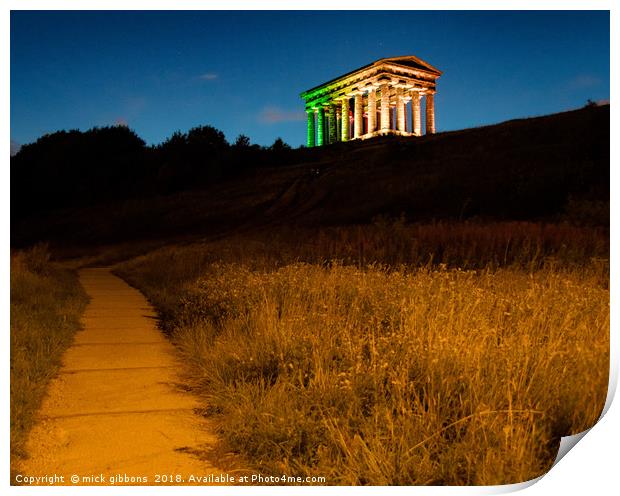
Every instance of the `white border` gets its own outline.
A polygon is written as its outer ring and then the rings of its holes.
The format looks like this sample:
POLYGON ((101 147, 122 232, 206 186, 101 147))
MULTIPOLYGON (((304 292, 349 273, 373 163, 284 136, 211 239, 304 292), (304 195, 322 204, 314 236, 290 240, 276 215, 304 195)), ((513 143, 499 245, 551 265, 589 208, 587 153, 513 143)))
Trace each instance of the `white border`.
MULTIPOLYGON (((290 2, 286 0, 244 1, 229 0, 225 3, 201 0, 177 0, 173 2, 162 0, 5 0, 0 8, 0 80, 2 95, 0 102, 3 136, 0 147, 4 162, 0 170, 2 234, 4 260, 2 278, 2 314, 4 326, 2 381, 3 428, 1 432, 2 452, 2 484, 10 494, 28 495, 42 491, 51 495, 98 494, 104 495, 127 494, 175 494, 180 491, 189 494, 250 494, 254 495, 295 494, 381 494, 386 491, 392 494, 490 494, 513 491, 528 485, 455 488, 431 487, 374 487, 362 488, 342 487, 154 487, 143 488, 113 487, 92 487, 84 488, 62 487, 34 488, 9 486, 9 434, 8 430, 9 376, 8 364, 9 360, 9 184, 10 94, 9 90, 10 52, 10 10, 344 10, 348 9, 367 10, 611 10, 611 84, 610 93, 614 93, 617 82, 618 28, 618 3, 610 0, 520 0, 489 1, 441 0, 428 1, 392 0, 378 2, 374 0, 323 0, 290 2)), ((620 410, 616 401, 604 416, 579 443, 579 447, 566 455, 556 467, 527 489, 528 494, 546 496, 551 493, 582 495, 587 492, 605 494, 612 488, 619 487, 617 463, 614 459, 616 440, 620 439, 620 410)), ((618 332, 615 292, 612 292, 611 348, 612 352, 610 390, 615 390, 618 372, 618 332)), ((618 280, 618 271, 616 266, 617 246, 615 230, 612 230, 612 250, 611 279, 613 288, 618 280)), ((611 164, 620 164, 617 142, 612 140, 611 164)), ((613 136, 619 135, 616 115, 612 110, 611 127, 613 136)), ((612 192, 618 192, 617 172, 611 167, 612 192)), ((616 202, 612 200, 612 219, 616 218, 616 202)))

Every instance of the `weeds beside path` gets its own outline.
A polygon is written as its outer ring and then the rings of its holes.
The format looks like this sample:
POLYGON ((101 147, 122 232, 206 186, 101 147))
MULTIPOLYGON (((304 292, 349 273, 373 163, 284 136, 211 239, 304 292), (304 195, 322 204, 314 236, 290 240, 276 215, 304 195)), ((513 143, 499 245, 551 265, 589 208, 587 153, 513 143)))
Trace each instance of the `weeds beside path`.
POLYGON ((50 262, 47 248, 42 244, 27 251, 14 253, 11 257, 11 297, 10 324, 11 330, 10 377, 11 459, 15 460, 24 457, 24 443, 49 382, 57 374, 63 352, 69 347, 76 331, 81 328, 80 317, 88 301, 87 295, 79 283, 76 273, 50 262))
MULTIPOLYGON (((243 454, 262 472, 327 477, 327 484, 504 484, 528 480, 546 472, 555 457, 560 437, 584 430, 596 422, 606 398, 609 363, 609 285, 605 260, 591 260, 578 229, 560 243, 542 240, 548 231, 524 225, 518 251, 501 244, 511 230, 475 228, 472 236, 464 226, 460 242, 443 242, 450 229, 422 229, 427 246, 450 247, 451 257, 466 261, 477 270, 464 270, 437 257, 438 264, 407 265, 407 257, 432 258, 433 252, 423 253, 415 240, 407 241, 402 256, 394 251, 394 244, 385 245, 404 263, 394 266, 377 264, 381 245, 359 238, 374 263, 348 265, 316 258, 322 247, 293 237, 288 243, 273 236, 266 240, 238 238, 210 244, 162 249, 119 266, 118 273, 145 292, 163 316, 166 329, 185 357, 191 387, 209 400, 211 414, 218 420, 219 430, 229 447, 243 454), (511 262, 502 268, 498 252, 511 262), (489 248, 480 250, 481 238, 489 248)), ((333 244, 332 253, 356 252, 346 231, 323 242, 333 244)), ((406 241, 407 232, 388 232, 386 239, 406 241)), ((606 256, 603 238, 597 256, 606 256)))

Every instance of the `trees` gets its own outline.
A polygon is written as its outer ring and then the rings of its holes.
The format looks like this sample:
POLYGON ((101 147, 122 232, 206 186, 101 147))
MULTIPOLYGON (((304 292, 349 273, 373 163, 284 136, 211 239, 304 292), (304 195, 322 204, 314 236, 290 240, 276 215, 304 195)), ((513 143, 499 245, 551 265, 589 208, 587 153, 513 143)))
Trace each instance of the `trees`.
POLYGON ((274 165, 278 165, 280 166, 286 164, 292 148, 279 137, 278 136, 274 142, 268 149, 270 153, 270 158, 274 165))
POLYGON ((207 125, 208 126, 198 126, 189 130, 187 136, 187 145, 191 148, 211 153, 219 153, 230 147, 225 137, 224 133, 211 126, 207 125))
POLYGON ((291 148, 288 144, 283 141, 280 137, 278 137, 271 146, 270 149, 271 150, 276 152, 280 152, 284 150, 290 150, 291 148))
POLYGON ((228 143, 223 132, 209 125, 194 127, 185 133, 177 131, 159 145, 147 147, 144 141, 132 130, 125 126, 96 127, 84 132, 78 130, 60 131, 40 137, 36 142, 24 145, 18 153, 11 157, 12 210, 15 216, 59 208, 84 206, 102 202, 157 193, 166 193, 199 188, 243 173, 247 170, 290 163, 291 147, 278 137, 269 148, 251 144, 248 136, 240 134, 232 145, 228 143))
POLYGON ((17 194, 12 195, 12 207, 23 213, 33 212, 43 209, 48 209, 93 203, 104 198, 116 198, 133 192, 137 183, 142 183, 145 147, 145 142, 132 130, 124 126, 109 126, 107 127, 96 127, 84 132, 76 130, 60 131, 42 136, 36 142, 25 145, 11 160, 11 190, 17 194))
POLYGON ((250 144, 250 139, 247 135, 240 134, 236 139, 236 140, 233 146, 238 149, 247 148, 249 148, 251 143, 250 144))

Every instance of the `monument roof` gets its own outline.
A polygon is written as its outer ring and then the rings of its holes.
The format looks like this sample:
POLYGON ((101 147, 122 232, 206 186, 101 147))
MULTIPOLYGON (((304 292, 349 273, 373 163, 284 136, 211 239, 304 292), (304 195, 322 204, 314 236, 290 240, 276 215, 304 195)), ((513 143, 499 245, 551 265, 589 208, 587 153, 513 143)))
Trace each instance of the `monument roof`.
POLYGON ((371 65, 377 65, 381 63, 393 63, 410 67, 423 70, 434 73, 438 76, 443 72, 426 62, 412 55, 404 56, 392 57, 380 59, 371 65))
POLYGON ((408 55, 406 56, 400 56, 383 58, 366 65, 333 79, 309 89, 303 92, 302 95, 313 92, 323 87, 334 83, 338 81, 368 69, 386 64, 390 64, 403 66, 407 68, 423 71, 439 77, 443 72, 428 63, 417 57, 412 55, 408 55))

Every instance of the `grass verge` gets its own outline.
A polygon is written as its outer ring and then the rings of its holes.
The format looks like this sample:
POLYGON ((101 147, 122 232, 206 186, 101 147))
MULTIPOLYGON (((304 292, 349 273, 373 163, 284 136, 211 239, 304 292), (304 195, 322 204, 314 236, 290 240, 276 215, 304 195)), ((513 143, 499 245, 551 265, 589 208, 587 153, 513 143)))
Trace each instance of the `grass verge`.
POLYGON ((49 253, 46 246, 40 245, 26 251, 11 254, 11 304, 10 317, 11 339, 10 366, 10 428, 11 440, 10 445, 12 468, 14 463, 26 456, 25 445, 28 433, 34 422, 35 416, 50 380, 58 371, 62 354, 72 342, 73 335, 80 327, 79 319, 87 302, 87 297, 74 272, 64 269, 49 261, 49 253))

